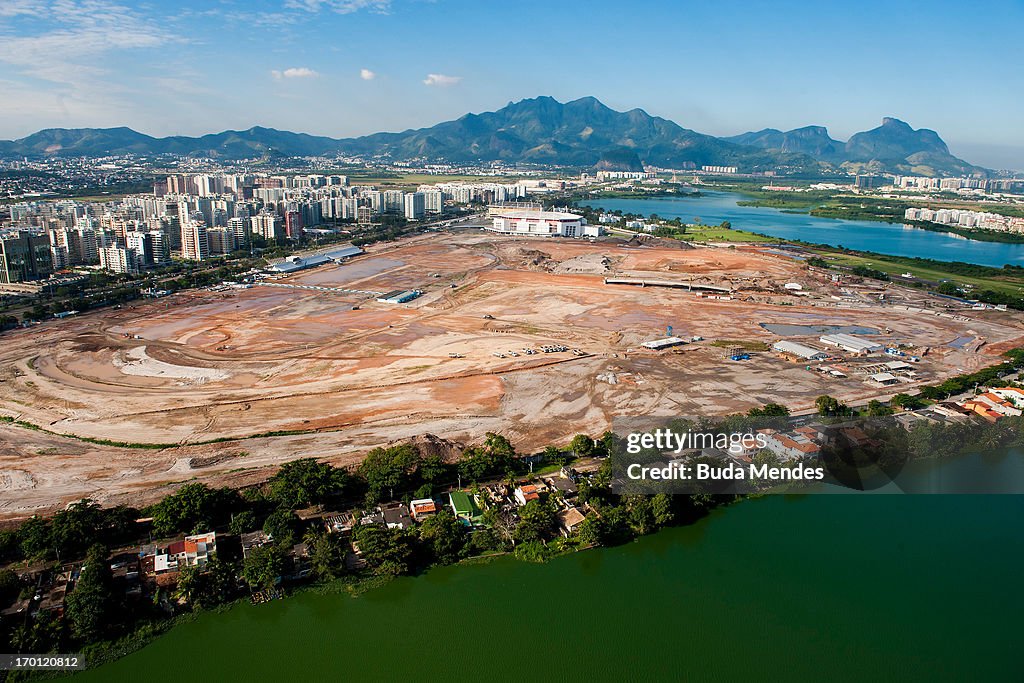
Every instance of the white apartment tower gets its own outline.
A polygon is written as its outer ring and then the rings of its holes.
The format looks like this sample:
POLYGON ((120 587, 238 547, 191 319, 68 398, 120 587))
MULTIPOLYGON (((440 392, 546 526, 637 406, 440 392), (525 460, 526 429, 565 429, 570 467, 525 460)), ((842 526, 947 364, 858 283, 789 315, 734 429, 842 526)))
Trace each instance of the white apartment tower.
POLYGON ((187 225, 183 225, 181 229, 181 248, 182 258, 189 260, 202 261, 208 259, 210 255, 206 226, 200 223, 189 221, 187 225))
POLYGON ((404 196, 404 210, 405 218, 409 220, 419 220, 423 218, 425 214, 425 197, 423 193, 419 192, 407 193, 404 196))
POLYGON ((423 192, 425 213, 429 215, 441 215, 443 212, 443 193, 439 190, 429 190, 423 192))
POLYGON ((102 269, 112 272, 120 274, 134 273, 138 272, 138 258, 136 254, 133 250, 115 246, 103 248, 99 250, 100 263, 102 269))

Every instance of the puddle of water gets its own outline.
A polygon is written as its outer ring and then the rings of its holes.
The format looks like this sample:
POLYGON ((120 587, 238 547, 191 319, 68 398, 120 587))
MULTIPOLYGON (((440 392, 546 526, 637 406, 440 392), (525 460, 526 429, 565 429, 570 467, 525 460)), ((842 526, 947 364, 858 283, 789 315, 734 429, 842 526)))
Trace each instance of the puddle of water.
POLYGON ((821 335, 828 334, 840 334, 869 335, 878 334, 878 329, 863 326, 849 325, 805 325, 760 323, 761 328, 780 336, 805 336, 817 334, 821 335))

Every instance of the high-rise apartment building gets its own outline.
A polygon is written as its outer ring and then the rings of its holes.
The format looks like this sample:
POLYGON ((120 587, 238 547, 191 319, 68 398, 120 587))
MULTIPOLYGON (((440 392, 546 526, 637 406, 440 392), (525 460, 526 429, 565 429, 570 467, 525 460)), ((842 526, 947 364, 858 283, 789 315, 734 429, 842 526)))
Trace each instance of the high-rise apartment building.
POLYGON ((396 213, 401 214, 404 210, 404 199, 405 193, 400 190, 388 190, 383 193, 383 211, 389 213, 396 213))
POLYGON ((210 253, 206 226, 201 223, 189 221, 187 225, 183 225, 181 229, 181 250, 182 258, 189 260, 201 261, 209 258, 210 253))
POLYGON ((53 264, 49 239, 45 236, 32 234, 27 231, 22 231, 14 235, 0 239, 0 284, 8 284, 43 279, 52 274, 53 264))
POLYGON ((443 212, 443 193, 439 190, 428 190, 422 192, 424 199, 424 203, 425 213, 429 215, 441 215, 443 212))
POLYGON ((143 268, 148 267, 154 264, 153 243, 151 233, 138 231, 133 231, 126 234, 126 242, 127 248, 135 253, 138 268, 143 268))
POLYGON ((111 246, 100 249, 99 253, 101 269, 120 274, 136 273, 139 269, 139 260, 138 256, 134 250, 117 246, 111 246))
POLYGON ((252 232, 267 240, 276 240, 281 237, 281 225, 279 217, 270 213, 262 213, 251 218, 252 226, 252 232))

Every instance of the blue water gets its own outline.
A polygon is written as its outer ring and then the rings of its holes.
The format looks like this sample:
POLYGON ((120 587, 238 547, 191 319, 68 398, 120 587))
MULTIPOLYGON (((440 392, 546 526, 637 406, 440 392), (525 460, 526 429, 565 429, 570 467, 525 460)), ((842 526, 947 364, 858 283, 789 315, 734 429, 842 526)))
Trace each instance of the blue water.
POLYGON ((644 215, 656 214, 665 218, 679 218, 686 222, 694 222, 698 216, 702 223, 716 225, 728 220, 734 228, 781 238, 893 255, 965 262, 998 267, 1008 264, 1024 265, 1024 245, 973 240, 947 233, 933 232, 909 226, 871 221, 845 220, 815 217, 799 213, 786 213, 776 208, 738 206, 736 202, 744 197, 733 193, 703 191, 704 196, 693 198, 599 199, 585 201, 592 207, 644 215))
POLYGON ((871 335, 878 334, 879 330, 875 328, 853 325, 807 325, 787 324, 759 323, 761 327, 775 335, 784 336, 804 336, 816 334, 838 334, 871 335))

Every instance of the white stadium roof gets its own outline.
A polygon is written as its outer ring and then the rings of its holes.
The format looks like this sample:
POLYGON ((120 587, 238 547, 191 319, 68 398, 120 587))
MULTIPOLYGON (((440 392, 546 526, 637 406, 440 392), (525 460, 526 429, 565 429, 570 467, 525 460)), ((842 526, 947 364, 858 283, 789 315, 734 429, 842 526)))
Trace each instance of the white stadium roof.
POLYGON ((517 210, 502 213, 495 217, 510 219, 545 220, 572 221, 579 221, 583 217, 575 214, 562 212, 531 210, 517 210))

